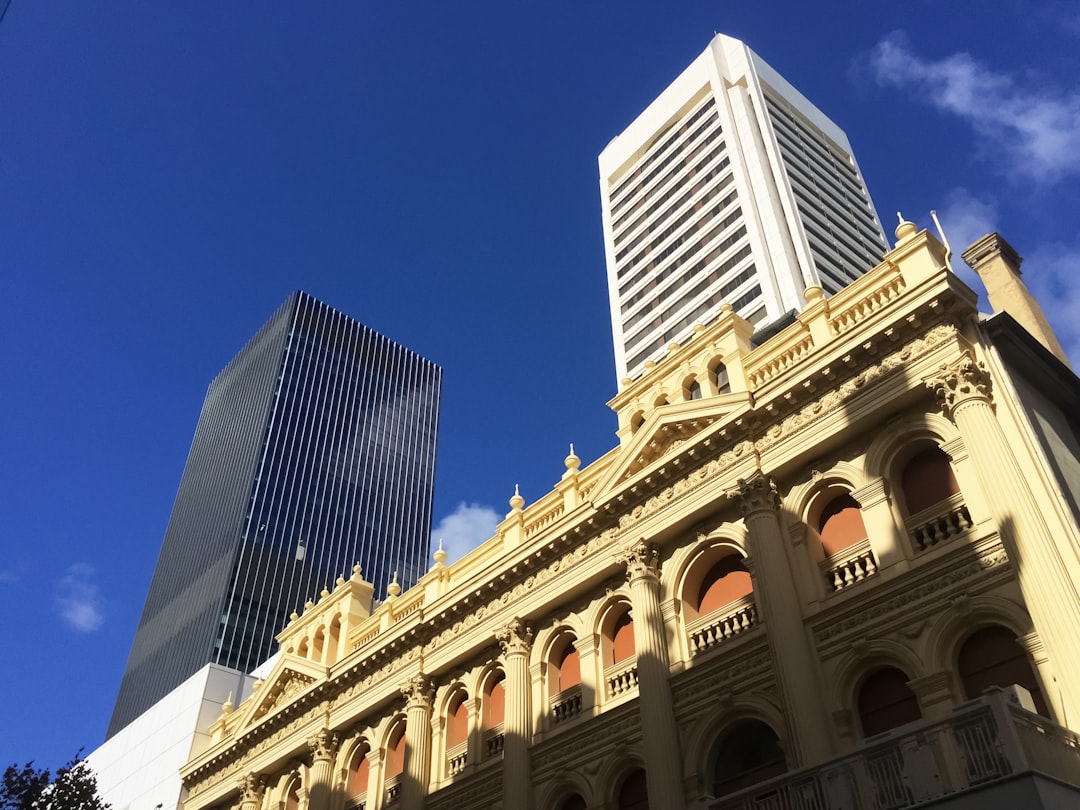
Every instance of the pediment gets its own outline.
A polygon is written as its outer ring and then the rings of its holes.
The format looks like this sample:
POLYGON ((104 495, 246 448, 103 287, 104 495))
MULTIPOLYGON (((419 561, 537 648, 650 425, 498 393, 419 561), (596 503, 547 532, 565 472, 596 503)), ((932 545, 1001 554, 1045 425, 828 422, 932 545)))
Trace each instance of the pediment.
POLYGON ((705 399, 659 406, 650 413, 628 443, 622 447, 617 461, 607 473, 597 488, 598 493, 608 492, 661 460, 676 456, 685 443, 746 408, 750 398, 746 393, 715 396, 705 399))
POLYGON ((245 730, 289 703, 318 680, 325 679, 328 674, 327 666, 287 653, 282 653, 276 664, 244 710, 245 714, 238 727, 238 731, 245 730))

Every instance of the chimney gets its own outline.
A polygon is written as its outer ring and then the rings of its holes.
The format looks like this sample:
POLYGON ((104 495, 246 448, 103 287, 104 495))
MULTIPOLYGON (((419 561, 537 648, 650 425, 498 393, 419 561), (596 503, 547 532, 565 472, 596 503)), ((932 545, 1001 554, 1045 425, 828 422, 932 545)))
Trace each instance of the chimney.
POLYGON ((1020 266, 1022 259, 1001 235, 995 232, 983 237, 970 246, 962 255, 963 260, 980 276, 986 288, 989 302, 994 312, 1006 312, 1052 353, 1068 366, 1069 362, 1040 306, 1021 278, 1020 266))

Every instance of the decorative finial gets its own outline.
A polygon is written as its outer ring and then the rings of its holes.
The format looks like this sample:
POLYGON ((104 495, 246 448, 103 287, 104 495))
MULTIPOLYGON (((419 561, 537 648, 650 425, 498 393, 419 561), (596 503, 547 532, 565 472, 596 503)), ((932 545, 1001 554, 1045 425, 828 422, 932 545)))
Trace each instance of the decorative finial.
POLYGON ((904 219, 901 213, 897 212, 899 223, 894 233, 897 239, 897 245, 913 235, 917 232, 917 226, 913 223, 904 219))
POLYGON ((339 575, 335 582, 335 587, 339 587, 345 584, 345 580, 343 576, 339 575))
POLYGON ((222 714, 225 715, 229 714, 234 710, 234 705, 232 699, 233 694, 231 689, 226 700, 222 706, 222 714))
POLYGON ((356 563, 352 569, 352 573, 351 580, 358 581, 362 579, 361 568, 360 564, 356 563))
POLYGON ((519 491, 519 485, 515 484, 515 494, 510 498, 509 503, 513 511, 520 511, 523 507, 525 502, 519 491))
POLYGON ((314 602, 310 598, 305 602, 304 609, 305 613, 314 607, 314 602))
POLYGON ((443 541, 440 537, 437 550, 432 554, 437 567, 441 567, 445 565, 448 556, 446 552, 443 548, 443 541))
POLYGON ((397 580, 398 572, 394 570, 391 582, 388 584, 387 589, 388 598, 395 598, 401 594, 401 587, 397 580))
POLYGON ((299 614, 294 610, 290 615, 289 617, 290 621, 295 621, 299 618, 299 614))
POLYGON ((324 599, 330 595, 330 594, 329 590, 324 587, 321 591, 320 594, 320 602, 323 598, 324 599))
POLYGON ((575 453, 573 443, 570 443, 569 455, 565 458, 564 462, 565 466, 569 472, 576 472, 580 468, 581 460, 575 453))
POLYGON ((824 292, 823 288, 817 285, 812 285, 805 288, 804 293, 804 299, 807 304, 813 304, 824 299, 824 292))

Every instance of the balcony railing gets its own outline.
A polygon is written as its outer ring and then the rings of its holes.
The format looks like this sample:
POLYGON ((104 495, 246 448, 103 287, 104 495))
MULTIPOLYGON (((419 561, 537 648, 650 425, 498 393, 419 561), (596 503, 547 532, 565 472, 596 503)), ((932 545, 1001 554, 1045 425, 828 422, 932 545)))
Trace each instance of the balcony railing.
POLYGON ((691 646, 691 653, 695 655, 707 649, 723 642, 754 627, 757 623, 756 607, 751 593, 689 624, 687 628, 691 646))
POLYGON ((819 564, 826 580, 828 588, 833 592, 843 590, 864 580, 877 572, 877 561, 870 546, 869 539, 864 540, 830 556, 819 564))
POLYGON ((385 804, 390 804, 395 802, 400 798, 402 783, 401 774, 389 778, 384 782, 385 794, 385 804))
POLYGON ((577 684, 550 697, 550 704, 553 723, 559 723, 565 721, 580 714, 582 705, 581 685, 577 684))
POLYGON ((1010 703, 1003 691, 997 690, 960 707, 946 720, 906 726, 870 740, 861 751, 822 765, 773 779, 712 802, 709 810, 826 810, 898 810, 967 790, 1005 776, 1035 771, 1070 785, 1080 786, 1080 737, 1072 731, 1010 703))
POLYGON ((974 527, 973 521, 960 493, 958 493, 910 517, 906 523, 909 527, 913 550, 917 553, 921 553, 950 540, 974 527))
POLYGON ((605 681, 607 685, 607 698, 617 697, 637 688, 638 682, 637 662, 635 657, 627 661, 623 661, 605 669, 605 681))
POLYGON ((500 755, 504 748, 504 742, 503 723, 499 724, 483 732, 483 742, 485 758, 491 758, 500 755))
POLYGON ((463 771, 467 763, 467 754, 468 742, 466 741, 451 747, 447 749, 446 755, 447 767, 447 776, 453 776, 463 771))

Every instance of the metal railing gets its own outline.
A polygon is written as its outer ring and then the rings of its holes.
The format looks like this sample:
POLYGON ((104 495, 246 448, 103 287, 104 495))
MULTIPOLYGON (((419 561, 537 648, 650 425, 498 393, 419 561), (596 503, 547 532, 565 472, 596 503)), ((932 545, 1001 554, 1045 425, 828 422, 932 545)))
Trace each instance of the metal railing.
POLYGON ((708 805, 712 810, 898 810, 967 790, 1010 775, 1035 771, 1080 788, 1080 737, 1072 731, 1012 704, 1003 691, 996 690, 957 708, 948 719, 909 725, 870 739, 860 751, 818 766, 791 773, 724 797, 708 805))

